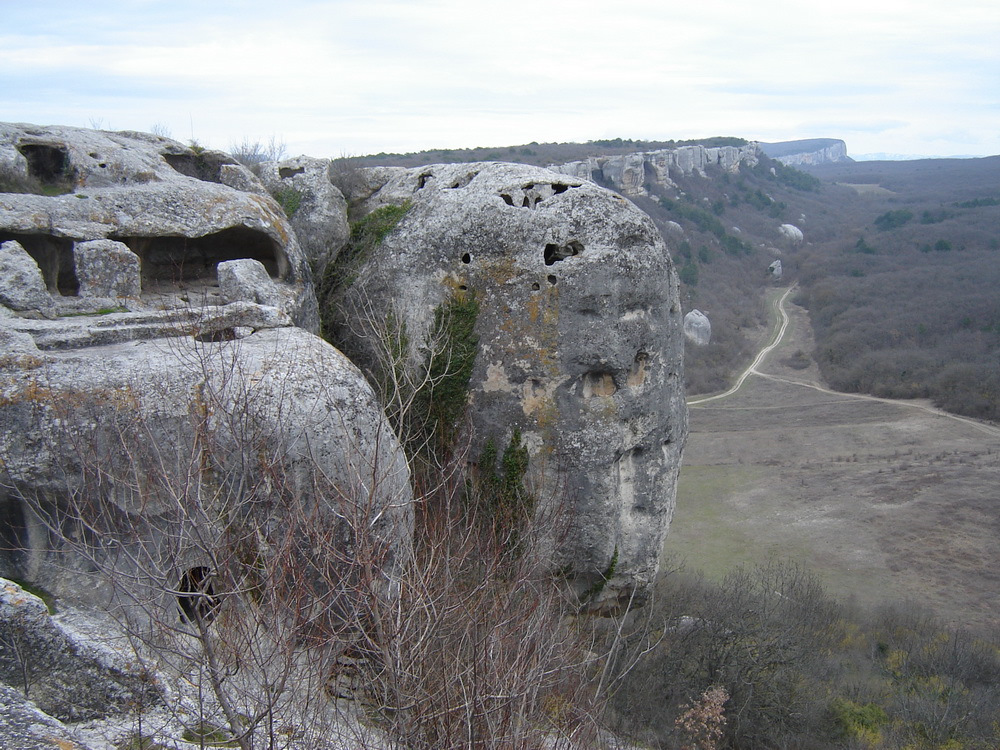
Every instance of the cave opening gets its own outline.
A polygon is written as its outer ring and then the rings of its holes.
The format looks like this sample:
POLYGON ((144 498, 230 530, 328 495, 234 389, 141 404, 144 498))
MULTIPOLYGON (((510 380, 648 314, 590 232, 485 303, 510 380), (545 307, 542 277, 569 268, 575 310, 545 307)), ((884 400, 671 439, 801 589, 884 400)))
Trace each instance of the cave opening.
POLYGON ((261 261, 271 278, 284 278, 288 273, 288 263, 274 241, 263 232, 237 226, 204 236, 192 238, 177 236, 116 236, 111 238, 123 242, 140 258, 143 289, 163 283, 173 284, 202 281, 214 284, 216 279, 216 267, 220 262, 247 258, 261 261))
POLYGON ((183 573, 179 582, 177 598, 182 621, 194 623, 199 621, 205 624, 210 623, 218 612, 221 602, 214 589, 212 572, 207 566, 194 566, 183 573))
POLYGON ((44 234, 36 234, 0 232, 0 243, 13 240, 18 242, 35 261, 41 271, 43 279, 50 293, 65 296, 78 296, 79 284, 76 275, 72 239, 44 234))
POLYGON ((560 245, 553 243, 546 244, 543 254, 545 265, 551 266, 558 262, 577 255, 583 252, 584 246, 578 241, 572 240, 565 245, 560 245))

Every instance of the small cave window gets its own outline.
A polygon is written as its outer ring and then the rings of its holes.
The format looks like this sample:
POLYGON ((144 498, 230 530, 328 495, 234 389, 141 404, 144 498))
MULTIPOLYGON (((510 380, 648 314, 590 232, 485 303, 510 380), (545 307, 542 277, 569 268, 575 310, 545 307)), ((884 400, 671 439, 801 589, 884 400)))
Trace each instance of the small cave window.
POLYGON ((182 621, 195 623, 200 621, 205 624, 210 623, 217 615, 221 602, 214 589, 212 572, 207 566, 197 566, 189 569, 183 573, 179 582, 177 598, 182 621))
POLYGON ((570 185, 560 184, 552 184, 552 188, 555 194, 561 194, 565 192, 569 189, 570 185))
POLYGON ((305 169, 304 167, 279 167, 279 177, 282 179, 288 179, 297 175, 304 173, 305 169))
POLYGON ((162 154, 165 161, 176 171, 184 175, 208 182, 221 183, 221 166, 226 165, 236 165, 236 161, 225 155, 218 152, 198 150, 197 151, 190 150, 179 154, 169 153, 162 154))
POLYGON ((575 239, 564 245, 559 245, 555 243, 546 244, 543 255, 545 264, 550 266, 558 262, 577 255, 583 252, 584 246, 575 239))
POLYGON ((463 254, 461 259, 463 264, 470 264, 471 262, 471 254, 467 252, 463 254))
POLYGON ((433 178, 434 175, 431 173, 422 173, 418 178, 417 185, 417 189, 423 189, 427 184, 429 180, 433 178))
POLYGON ((504 193, 500 195, 505 204, 509 206, 514 206, 513 197, 509 194, 504 193))
POLYGON ((17 149, 25 158, 27 162, 29 175, 37 179, 45 185, 51 185, 68 184, 72 182, 72 170, 67 147, 63 144, 43 143, 25 143, 17 145, 17 149))

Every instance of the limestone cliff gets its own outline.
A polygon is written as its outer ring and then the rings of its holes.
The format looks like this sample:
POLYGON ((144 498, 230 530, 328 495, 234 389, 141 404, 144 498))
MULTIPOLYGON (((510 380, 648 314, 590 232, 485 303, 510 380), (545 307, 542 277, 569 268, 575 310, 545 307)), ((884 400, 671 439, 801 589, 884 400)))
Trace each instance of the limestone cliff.
POLYGON ((760 146, 764 153, 788 166, 800 166, 852 161, 847 154, 847 147, 844 141, 837 139, 806 139, 793 141, 770 143, 761 143, 760 146))
POLYGON ((549 166, 553 171, 608 185, 624 195, 633 197, 647 194, 646 183, 651 182, 673 187, 673 177, 695 174, 706 176, 706 170, 713 167, 729 172, 736 172, 741 165, 754 166, 758 161, 759 148, 755 142, 742 146, 707 147, 700 145, 695 145, 615 156, 592 157, 587 160, 549 166))

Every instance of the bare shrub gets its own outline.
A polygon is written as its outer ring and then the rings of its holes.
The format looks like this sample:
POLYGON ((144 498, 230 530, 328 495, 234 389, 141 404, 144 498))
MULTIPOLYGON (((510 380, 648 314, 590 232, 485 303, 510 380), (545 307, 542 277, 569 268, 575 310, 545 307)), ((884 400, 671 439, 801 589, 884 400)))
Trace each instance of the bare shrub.
POLYGON ((260 176, 261 166, 266 162, 274 162, 282 160, 286 155, 286 144, 273 134, 267 141, 253 140, 245 137, 241 142, 235 142, 230 145, 230 154, 239 162, 245 166, 256 175, 260 176))

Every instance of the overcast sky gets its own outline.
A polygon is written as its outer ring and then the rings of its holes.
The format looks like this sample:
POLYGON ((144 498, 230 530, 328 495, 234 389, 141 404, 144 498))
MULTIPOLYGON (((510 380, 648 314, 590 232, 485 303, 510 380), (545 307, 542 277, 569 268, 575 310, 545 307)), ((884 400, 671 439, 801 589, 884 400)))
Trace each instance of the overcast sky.
POLYGON ((177 139, 225 149, 240 140, 278 138, 291 154, 337 157, 379 152, 616 138, 659 140, 728 135, 770 141, 829 136, 846 140, 851 154, 882 152, 931 155, 1000 155, 1000 4, 995 0, 760 0, 756 3, 731 0, 502 0, 198 1, 0 0, 0 121, 162 131, 177 139))

